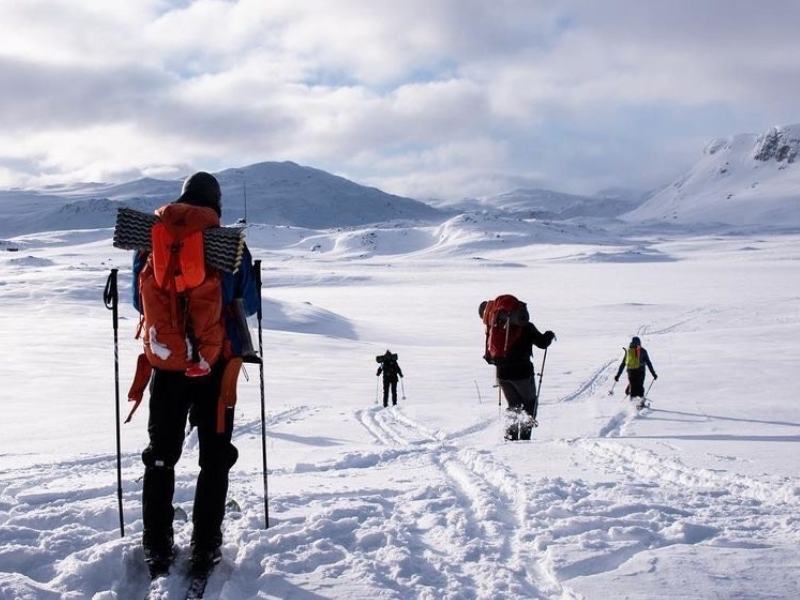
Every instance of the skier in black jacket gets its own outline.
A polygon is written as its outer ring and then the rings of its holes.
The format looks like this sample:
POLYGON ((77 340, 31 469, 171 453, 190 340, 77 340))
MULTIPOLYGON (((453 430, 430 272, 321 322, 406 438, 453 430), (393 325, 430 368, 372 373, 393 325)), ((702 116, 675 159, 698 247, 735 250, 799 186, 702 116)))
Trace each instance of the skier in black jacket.
MULTIPOLYGON (((520 336, 509 349, 501 365, 495 365, 497 381, 507 401, 508 421, 505 438, 509 440, 530 440, 532 428, 538 426, 536 419, 538 411, 538 397, 535 381, 535 372, 531 359, 533 346, 543 349, 548 348, 556 336, 552 331, 540 332, 532 322, 527 322, 521 329, 520 336), (523 412, 529 417, 520 422, 521 412, 523 412)), ((485 303, 479 307, 479 315, 482 319, 485 303)))
POLYGON ((383 406, 388 408, 388 398, 390 388, 391 390, 393 406, 397 404, 397 390, 398 376, 402 379, 403 373, 395 357, 390 350, 387 350, 382 359, 377 371, 376 376, 383 374, 383 406))
POLYGON ((644 407, 645 395, 644 385, 646 376, 645 366, 649 369, 654 380, 658 378, 648 354, 647 350, 641 346, 641 341, 639 337, 634 336, 625 352, 625 356, 620 364, 614 380, 618 381, 623 370, 627 368, 627 371, 629 383, 627 391, 632 400, 637 400, 636 408, 640 409, 644 407))

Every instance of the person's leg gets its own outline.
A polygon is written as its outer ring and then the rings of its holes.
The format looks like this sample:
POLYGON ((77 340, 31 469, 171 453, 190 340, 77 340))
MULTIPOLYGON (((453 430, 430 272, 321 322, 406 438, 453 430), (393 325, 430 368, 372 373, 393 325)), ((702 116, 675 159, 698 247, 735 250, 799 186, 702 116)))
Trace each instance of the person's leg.
POLYGON ((238 452, 231 442, 235 409, 226 409, 224 415, 224 431, 217 433, 218 405, 221 376, 225 365, 221 362, 214 366, 209 376, 193 380, 191 420, 198 432, 200 473, 198 477, 193 508, 192 562, 195 567, 207 568, 219 558, 219 548, 222 542, 221 526, 224 517, 229 481, 229 471, 238 458, 238 452))
POLYGON ((505 439, 510 440, 515 440, 519 439, 520 433, 520 417, 524 407, 525 397, 521 395, 518 387, 515 381, 501 379, 497 381, 507 401, 505 439))
POLYGON ((186 379, 182 373, 154 370, 149 404, 150 412, 148 424, 149 444, 142 454, 142 460, 145 466, 142 500, 143 520, 143 542, 145 557, 153 573, 166 571, 173 556, 173 520, 174 468, 181 454, 184 437, 184 431, 189 404, 186 396, 185 385, 186 379))
POLYGON ((388 402, 390 383, 388 379, 384 378, 383 381, 383 405, 384 407, 388 407, 388 402))
POLYGON ((398 404, 397 403, 397 388, 398 382, 396 379, 391 381, 391 386, 392 402, 393 406, 398 404))
POLYGON ((641 399, 644 395, 644 387, 645 373, 644 368, 629 371, 630 395, 632 399, 636 398, 641 399))
POLYGON ((535 382, 532 375, 530 378, 518 380, 504 380, 501 385, 507 398, 514 398, 514 404, 518 412, 518 425, 519 439, 530 439, 532 429, 536 423, 535 419, 537 411, 537 404, 535 390, 535 382))

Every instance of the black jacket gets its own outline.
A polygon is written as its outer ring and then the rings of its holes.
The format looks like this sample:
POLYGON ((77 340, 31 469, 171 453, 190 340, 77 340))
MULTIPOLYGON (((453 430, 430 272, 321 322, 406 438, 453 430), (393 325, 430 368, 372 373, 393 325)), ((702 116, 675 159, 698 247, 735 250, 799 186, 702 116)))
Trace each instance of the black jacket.
POLYGON ((527 379, 534 375, 534 369, 531 361, 532 349, 534 345, 541 349, 547 349, 553 340, 552 332, 541 333, 533 323, 528 323, 523 329, 519 338, 510 349, 504 364, 496 367, 496 374, 498 379, 515 380, 527 379))
POLYGON ((383 373, 384 380, 397 381, 399 375, 401 378, 403 375, 398 363, 394 361, 386 361, 379 366, 376 375, 383 373))

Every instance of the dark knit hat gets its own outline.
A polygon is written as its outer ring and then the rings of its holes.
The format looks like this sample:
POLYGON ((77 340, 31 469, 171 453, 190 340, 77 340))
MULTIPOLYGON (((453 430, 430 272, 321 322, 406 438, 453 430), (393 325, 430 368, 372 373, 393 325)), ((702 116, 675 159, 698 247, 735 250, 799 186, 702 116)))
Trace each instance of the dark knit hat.
POLYGON ((206 172, 200 171, 191 175, 184 181, 182 189, 181 195, 175 202, 190 204, 194 206, 208 207, 214 209, 219 216, 221 216, 221 191, 220 186, 216 178, 212 175, 206 172))
POLYGON ((641 346, 641 341, 639 337, 635 336, 634 336, 631 341, 630 346, 632 348, 636 347, 641 346))

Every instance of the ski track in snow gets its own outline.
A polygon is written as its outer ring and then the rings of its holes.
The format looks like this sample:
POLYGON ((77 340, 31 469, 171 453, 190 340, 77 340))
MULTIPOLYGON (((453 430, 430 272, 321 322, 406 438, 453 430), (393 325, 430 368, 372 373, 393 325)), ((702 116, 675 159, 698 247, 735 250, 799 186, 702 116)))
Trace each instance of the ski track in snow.
MULTIPOLYGON (((224 561, 209 581, 209 596, 225 592, 230 597, 256 597, 262 589, 278 596, 295 590, 304 577, 343 578, 388 590, 396 598, 462 599, 464 590, 473 590, 475 599, 502 598, 580 599, 569 587, 570 579, 614 570, 640 552, 676 544, 767 545, 769 538, 800 544, 800 525, 795 516, 800 506, 800 489, 795 482, 768 482, 691 467, 609 438, 552 441, 583 453, 599 470, 624 476, 617 484, 518 477, 486 452, 461 444, 467 434, 481 432, 496 420, 483 421, 454 434, 432 430, 397 409, 359 409, 353 414, 378 447, 315 465, 317 471, 337 474, 366 466, 390 471, 434 468, 436 475, 426 474, 406 490, 391 486, 348 493, 327 490, 274 497, 274 525, 268 530, 259 529, 260 498, 256 492, 243 495, 243 514, 227 522, 224 561)), ((138 512, 138 491, 125 493, 128 538, 118 539, 113 484, 92 485, 93 480, 105 481, 114 461, 108 455, 63 462, 44 476, 41 464, 0 475, 0 523, 4 537, 15 540, 0 551, 0 558, 18 574, 13 588, 29 590, 31 597, 117 599, 140 596, 148 583, 138 539, 142 521, 129 519, 138 512), (108 593, 82 589, 82 581, 108 581, 108 593), (73 595, 61 595, 57 589, 74 590, 73 595)), ((587 402, 610 363, 605 364, 560 401, 587 402)), ((318 410, 298 405, 268 415, 269 426, 300 420, 318 410)), ((127 491, 140 475, 139 456, 125 456, 122 467, 127 491)), ((195 475, 179 475, 175 502, 190 504, 195 475)), ((187 548, 190 527, 178 526, 175 537, 180 548, 187 548)), ((252 435, 260 423, 244 423, 236 435, 252 435)), ((177 594, 181 584, 177 578, 169 583, 168 594, 177 594)), ((232 486, 243 476, 233 471, 232 486)))
MULTIPOLYGON (((461 598, 465 589, 475 589, 478 598, 515 597, 524 598, 573 598, 573 594, 563 588, 546 566, 546 555, 536 548, 526 524, 535 522, 529 506, 528 483, 519 480, 485 453, 469 448, 459 448, 452 440, 458 437, 432 431, 403 413, 400 408, 382 411, 368 410, 359 411, 360 422, 375 438, 378 443, 394 448, 417 447, 424 456, 418 457, 439 468, 442 480, 434 483, 439 504, 437 510, 449 525, 444 532, 449 539, 437 552, 435 572, 446 575, 447 579, 438 583, 440 598, 461 598), (441 548, 450 548, 459 552, 448 557, 441 548)), ((404 526, 413 533, 429 510, 411 514, 404 526)), ((467 428, 467 432, 481 431, 491 424, 493 420, 467 428)))

